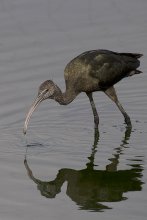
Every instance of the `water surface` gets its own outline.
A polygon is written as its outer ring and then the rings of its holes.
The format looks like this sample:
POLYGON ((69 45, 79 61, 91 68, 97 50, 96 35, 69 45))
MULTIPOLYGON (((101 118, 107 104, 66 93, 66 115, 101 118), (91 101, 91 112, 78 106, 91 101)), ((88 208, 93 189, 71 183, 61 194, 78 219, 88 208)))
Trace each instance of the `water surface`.
POLYGON ((0 73, 1 77, 0 84, 0 116, 1 120, 0 131, 0 219, 22 219, 65 219, 116 219, 146 219, 147 189, 146 185, 147 177, 147 164, 146 160, 147 152, 146 148, 147 120, 146 114, 147 110, 147 76, 146 72, 147 68, 146 60, 147 18, 146 13, 147 5, 146 1, 129 0, 119 1, 111 0, 95 1, 73 0, 75 1, 57 0, 44 1, 34 0, 27 1, 19 0, 0 1, 0 73), (65 65, 75 56, 84 51, 100 48, 126 52, 139 52, 145 54, 141 61, 141 69, 144 73, 130 78, 126 78, 115 86, 121 103, 131 118, 133 126, 131 130, 125 126, 122 116, 114 104, 103 93, 95 93, 94 98, 100 118, 99 134, 93 130, 93 118, 89 102, 85 94, 80 94, 69 106, 60 106, 52 100, 44 102, 32 116, 29 127, 27 137, 23 136, 22 129, 26 113, 37 93, 38 86, 46 79, 53 79, 64 91, 64 80, 63 73, 65 65))

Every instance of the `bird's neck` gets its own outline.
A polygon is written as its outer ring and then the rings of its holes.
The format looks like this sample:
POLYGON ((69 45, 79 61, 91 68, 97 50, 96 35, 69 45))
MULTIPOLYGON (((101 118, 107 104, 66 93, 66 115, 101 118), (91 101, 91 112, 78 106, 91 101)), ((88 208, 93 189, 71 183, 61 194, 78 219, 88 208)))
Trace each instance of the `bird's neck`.
POLYGON ((58 90, 57 95, 56 93, 54 98, 56 102, 57 101, 60 105, 67 105, 73 101, 76 97, 78 94, 79 93, 77 93, 72 89, 66 89, 66 90, 63 94, 62 92, 59 87, 58 90))

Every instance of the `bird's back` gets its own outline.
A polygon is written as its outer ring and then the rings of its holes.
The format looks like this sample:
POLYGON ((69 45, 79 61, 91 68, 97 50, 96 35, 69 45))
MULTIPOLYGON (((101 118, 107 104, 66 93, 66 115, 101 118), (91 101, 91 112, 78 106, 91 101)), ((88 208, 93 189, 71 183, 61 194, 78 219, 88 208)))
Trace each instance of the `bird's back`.
POLYGON ((138 59, 142 56, 142 54, 134 53, 118 53, 107 50, 93 50, 91 51, 87 51, 81 54, 72 60, 68 63, 65 69, 65 76, 66 84, 70 83, 74 84, 74 81, 77 85, 78 81, 80 81, 78 85, 81 88, 85 87, 85 91, 87 89, 86 84, 87 81, 87 85, 91 84, 91 87, 95 89, 97 83, 98 90, 105 89, 113 85, 119 81, 123 78, 127 76, 135 74, 140 73, 140 71, 135 69, 139 68, 140 62, 138 59), (84 82, 84 87, 80 86, 82 82, 83 84, 84 82))

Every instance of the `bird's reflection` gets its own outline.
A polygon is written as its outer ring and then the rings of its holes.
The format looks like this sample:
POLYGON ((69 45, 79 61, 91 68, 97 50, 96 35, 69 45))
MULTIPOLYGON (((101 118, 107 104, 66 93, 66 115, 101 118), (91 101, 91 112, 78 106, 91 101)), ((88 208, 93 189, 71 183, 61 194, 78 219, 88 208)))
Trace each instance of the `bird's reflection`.
POLYGON ((99 134, 98 130, 95 130, 94 141, 91 154, 88 158, 89 162, 86 164, 86 168, 82 170, 77 170, 65 168, 59 170, 54 180, 46 182, 47 181, 42 181, 36 178, 28 165, 26 158, 24 162, 29 177, 36 183, 38 189, 41 193, 41 195, 50 198, 55 198, 56 195, 61 192, 61 188, 64 182, 67 181, 67 189, 66 194, 82 209, 92 211, 103 211, 110 208, 104 202, 115 202, 127 199, 122 195, 126 192, 133 191, 140 191, 142 187, 141 177, 143 168, 140 164, 132 165, 131 169, 127 170, 116 170, 119 162, 119 157, 123 150, 126 146, 131 134, 131 128, 126 127, 125 134, 119 147, 115 149, 116 152, 110 160, 110 164, 107 165, 105 170, 94 170, 94 159, 97 149, 99 138, 99 134))

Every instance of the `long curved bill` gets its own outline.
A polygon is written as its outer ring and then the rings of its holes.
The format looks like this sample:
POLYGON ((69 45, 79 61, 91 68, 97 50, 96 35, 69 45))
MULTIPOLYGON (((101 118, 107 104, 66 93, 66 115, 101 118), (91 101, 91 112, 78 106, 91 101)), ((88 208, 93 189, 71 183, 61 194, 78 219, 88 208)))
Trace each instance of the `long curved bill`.
POLYGON ((33 103, 31 107, 26 116, 25 123, 24 124, 23 133, 26 134, 29 121, 32 114, 40 103, 44 100, 44 96, 43 98, 44 93, 43 93, 39 95, 33 103))

